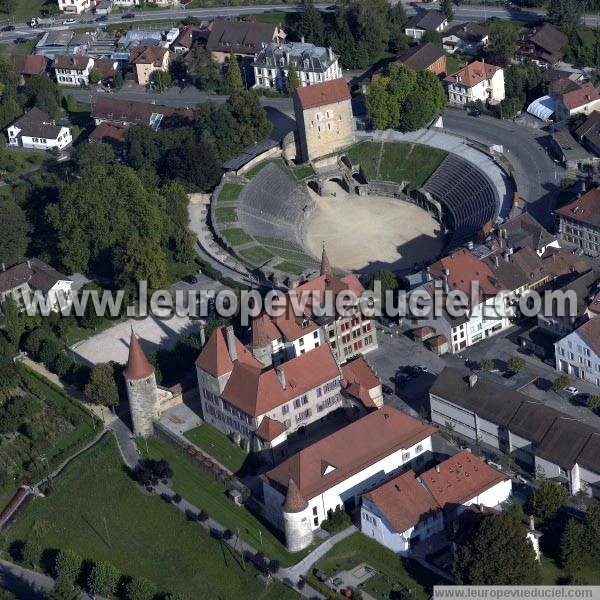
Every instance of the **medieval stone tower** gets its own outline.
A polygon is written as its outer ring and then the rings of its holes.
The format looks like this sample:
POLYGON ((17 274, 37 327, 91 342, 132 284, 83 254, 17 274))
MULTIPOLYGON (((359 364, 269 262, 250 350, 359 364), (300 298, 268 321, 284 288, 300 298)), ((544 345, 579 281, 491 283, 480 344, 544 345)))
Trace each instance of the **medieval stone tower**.
POLYGON ((147 359, 137 337, 132 330, 130 342, 128 360, 124 375, 133 426, 134 436, 147 436, 153 434, 153 422, 159 418, 159 400, 154 368, 147 359))
POLYGON ((309 506, 307 502, 303 497, 294 480, 290 476, 285 500, 282 506, 282 509, 286 547, 289 552, 297 552, 309 546, 313 542, 313 537, 309 511, 309 506))
POLYGON ((251 338, 251 342, 250 346, 253 356, 265 367, 269 367, 273 364, 272 345, 266 329, 269 319, 268 315, 264 314, 253 319, 252 323, 251 338))

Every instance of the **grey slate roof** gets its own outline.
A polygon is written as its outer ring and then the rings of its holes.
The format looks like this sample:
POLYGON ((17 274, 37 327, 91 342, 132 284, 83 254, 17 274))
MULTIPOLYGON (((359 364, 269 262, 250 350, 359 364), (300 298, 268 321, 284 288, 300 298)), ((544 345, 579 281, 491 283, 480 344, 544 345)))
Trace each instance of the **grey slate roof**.
POLYGON ((276 26, 274 24, 255 22, 219 19, 215 21, 207 42, 207 49, 211 51, 232 52, 251 54, 255 54, 259 52, 263 44, 272 42, 276 26))
POLYGON ((426 44, 414 46, 401 53, 397 58, 395 62, 399 62, 416 71, 421 71, 426 69, 442 57, 444 56, 444 52, 436 45, 430 42, 426 43, 426 44))
POLYGON ((35 106, 13 123, 13 125, 21 129, 21 134, 30 137, 34 137, 50 139, 56 139, 62 128, 53 124, 49 116, 35 106))
POLYGON ((407 23, 406 28, 417 28, 432 31, 436 30, 446 19, 445 15, 442 12, 434 10, 430 10, 421 12, 412 17, 407 23))
POLYGON ((536 454, 542 458, 560 466, 565 469, 571 469, 577 461, 578 457, 584 448, 590 437, 595 430, 581 422, 571 418, 565 416, 555 421, 552 426, 538 445, 536 449, 536 454))
POLYGON ((536 220, 528 213, 526 212, 518 216, 510 219, 502 225, 502 229, 506 231, 507 237, 508 245, 516 249, 522 248, 527 246, 537 251, 546 246, 557 238, 552 235, 536 220))
POLYGON ((323 73, 337 60, 338 56, 327 48, 318 46, 308 43, 296 43, 270 43, 265 45, 260 51, 254 62, 254 66, 261 68, 283 68, 293 64, 297 71, 323 73))

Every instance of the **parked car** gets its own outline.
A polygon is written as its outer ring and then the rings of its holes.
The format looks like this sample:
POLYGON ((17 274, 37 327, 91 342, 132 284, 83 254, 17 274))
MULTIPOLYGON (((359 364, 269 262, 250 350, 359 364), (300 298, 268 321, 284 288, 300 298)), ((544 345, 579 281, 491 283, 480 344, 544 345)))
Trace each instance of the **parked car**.
POLYGON ((577 388, 573 386, 568 386, 570 387, 566 387, 565 390, 569 395, 576 395, 579 393, 577 388))
POLYGON ((15 38, 13 41, 14 44, 23 44, 27 42, 28 41, 27 38, 19 37, 20 38, 15 38))
POLYGON ((487 464, 490 466, 500 471, 502 471, 502 466, 488 459, 487 464))
POLYGON ((121 18, 124 19, 134 19, 136 15, 133 13, 124 13, 121 18))
POLYGON ((471 116, 476 117, 480 117, 481 113, 481 111, 477 108, 472 108, 469 112, 468 114, 471 116))
POLYGON ((77 22, 76 19, 72 18, 69 18, 62 21, 63 26, 64 25, 69 25, 73 24, 77 22))
POLYGON ((94 20, 97 22, 104 22, 108 20, 108 16, 107 15, 103 15, 98 17, 94 20))
POLYGON ((14 25, 8 25, 2 28, 3 33, 4 32, 8 32, 16 30, 14 25))
POLYGON ((392 388, 384 384, 383 386, 382 384, 382 390, 384 394, 392 395, 394 392, 392 388))

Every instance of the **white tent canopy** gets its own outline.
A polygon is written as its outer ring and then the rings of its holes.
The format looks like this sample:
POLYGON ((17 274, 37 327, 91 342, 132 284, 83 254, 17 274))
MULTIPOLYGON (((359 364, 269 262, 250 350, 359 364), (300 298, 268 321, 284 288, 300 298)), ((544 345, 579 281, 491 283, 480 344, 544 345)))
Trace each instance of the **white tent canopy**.
POLYGON ((556 104, 554 99, 547 95, 546 95, 535 100, 528 106, 527 111, 530 114, 546 122, 550 120, 550 118, 556 109, 556 104))

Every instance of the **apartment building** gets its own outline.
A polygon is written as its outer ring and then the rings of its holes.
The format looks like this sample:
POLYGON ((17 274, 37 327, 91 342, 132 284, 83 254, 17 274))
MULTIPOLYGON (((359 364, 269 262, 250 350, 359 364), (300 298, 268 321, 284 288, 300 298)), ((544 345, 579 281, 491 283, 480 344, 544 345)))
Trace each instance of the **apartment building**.
POLYGON ((589 382, 600 387, 600 319, 592 318, 581 325, 571 333, 555 343, 555 366, 558 371, 589 382))
POLYGON ((593 257, 600 257, 600 188, 593 188, 585 194, 568 204, 554 211, 559 218, 559 230, 561 238, 566 242, 574 245, 587 255, 593 257))
POLYGON ((56 80, 59 85, 84 87, 89 84, 89 76, 90 72, 94 66, 94 59, 84 55, 59 55, 54 58, 52 67, 54 71, 56 80))
POLYGON ((501 102, 505 97, 504 71, 501 67, 480 61, 474 61, 453 74, 445 78, 448 88, 449 101, 454 104, 463 105, 480 101, 485 103, 489 102, 496 103, 501 102))

